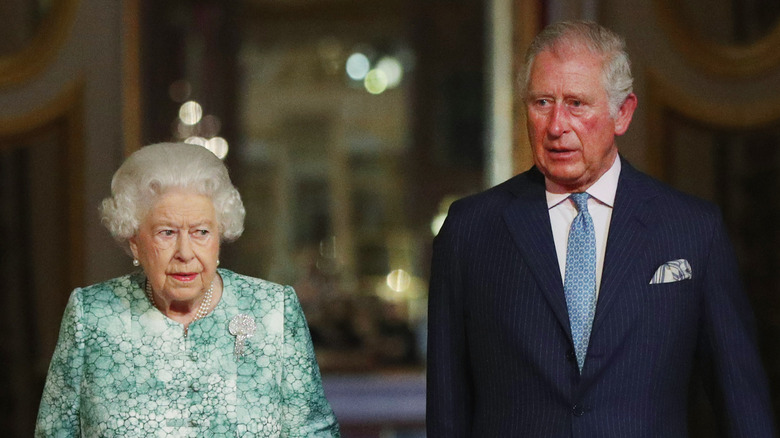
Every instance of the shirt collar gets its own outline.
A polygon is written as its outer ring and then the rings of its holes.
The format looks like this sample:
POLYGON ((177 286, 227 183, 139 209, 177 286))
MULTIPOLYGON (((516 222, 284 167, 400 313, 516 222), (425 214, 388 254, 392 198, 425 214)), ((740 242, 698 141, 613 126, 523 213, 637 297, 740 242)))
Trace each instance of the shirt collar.
MULTIPOLYGON (((621 160, 617 156, 611 167, 591 186, 586 191, 587 193, 600 202, 612 208, 614 204, 619 177, 621 169, 621 160)), ((553 208, 568 198, 570 193, 552 193, 546 189, 546 198, 549 209, 553 208)))

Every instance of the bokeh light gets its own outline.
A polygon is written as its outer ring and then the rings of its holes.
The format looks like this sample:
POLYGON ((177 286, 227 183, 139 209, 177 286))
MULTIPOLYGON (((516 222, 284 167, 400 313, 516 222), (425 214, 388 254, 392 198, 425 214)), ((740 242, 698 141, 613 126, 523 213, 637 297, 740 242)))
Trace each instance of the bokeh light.
POLYGON ((218 158, 223 159, 226 157, 229 148, 228 143, 224 138, 220 137, 213 137, 207 141, 206 147, 214 153, 218 158))
POLYGON ((409 273, 402 269, 397 269, 390 272, 387 276, 386 280, 387 284, 393 291, 398 292, 402 292, 406 291, 409 287, 411 283, 411 277, 409 273))
POLYGON ((221 159, 225 158, 229 150, 228 142, 223 137, 216 137, 208 139, 198 136, 194 136, 186 139, 184 142, 190 144, 201 146, 209 150, 221 159))
POLYGON ((358 52, 352 54, 348 59, 346 63, 346 71, 350 78, 357 81, 364 79, 370 70, 370 63, 368 58, 363 54, 358 52))
POLYGON ((388 79, 386 74, 384 71, 377 69, 373 69, 368 72, 365 77, 364 82, 365 89, 372 94, 380 94, 386 90, 388 86, 388 79))
POLYGON ((182 123, 189 125, 194 125, 201 121, 203 114, 202 108, 200 104, 194 101, 188 101, 183 104, 180 108, 179 113, 179 117, 182 123))
POLYGON ((184 143, 202 146, 206 147, 208 140, 202 137, 196 136, 192 136, 183 141, 185 142, 184 143))
POLYGON ((403 77, 403 67, 400 61, 394 57, 387 56, 379 60, 377 64, 376 69, 383 71, 387 78, 387 88, 395 88, 400 84, 403 77))

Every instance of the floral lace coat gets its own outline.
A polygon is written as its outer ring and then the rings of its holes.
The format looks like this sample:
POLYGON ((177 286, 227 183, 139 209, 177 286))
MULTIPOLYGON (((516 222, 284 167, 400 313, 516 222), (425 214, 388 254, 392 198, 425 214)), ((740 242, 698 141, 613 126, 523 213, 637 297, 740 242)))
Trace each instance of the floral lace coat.
POLYGON ((224 290, 220 302, 210 314, 190 325, 188 335, 184 336, 183 326, 166 317, 149 303, 143 291, 145 276, 136 273, 74 291, 65 310, 58 343, 52 359, 38 415, 36 436, 57 437, 83 436, 88 437, 187 436, 338 437, 339 432, 335 417, 324 395, 308 329, 294 289, 220 269, 224 290), (237 358, 233 351, 236 339, 228 330, 229 321, 240 313, 249 315, 256 323, 255 334, 246 340, 243 355, 237 358))

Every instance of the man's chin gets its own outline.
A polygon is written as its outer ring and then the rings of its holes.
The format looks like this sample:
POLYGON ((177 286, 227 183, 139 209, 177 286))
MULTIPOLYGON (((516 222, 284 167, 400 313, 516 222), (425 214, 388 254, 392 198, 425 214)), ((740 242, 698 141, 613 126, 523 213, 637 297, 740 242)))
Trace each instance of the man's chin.
POLYGON ((580 191, 581 188, 587 188, 585 176, 582 171, 576 171, 572 169, 569 171, 553 171, 543 172, 548 182, 548 189, 553 192, 573 192, 580 191))
POLYGON ((548 166, 545 172, 543 172, 548 179, 562 184, 565 183, 573 183, 583 178, 584 170, 581 166, 576 163, 557 163, 551 166, 548 166))

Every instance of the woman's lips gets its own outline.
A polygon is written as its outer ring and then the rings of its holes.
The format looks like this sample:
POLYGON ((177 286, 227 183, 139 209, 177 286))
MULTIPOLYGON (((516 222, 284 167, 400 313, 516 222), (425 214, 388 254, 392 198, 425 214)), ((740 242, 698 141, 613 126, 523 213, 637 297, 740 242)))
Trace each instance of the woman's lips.
POLYGON ((176 274, 171 274, 172 277, 177 280, 183 282, 189 282, 195 279, 197 275, 197 273, 174 273, 176 274))

